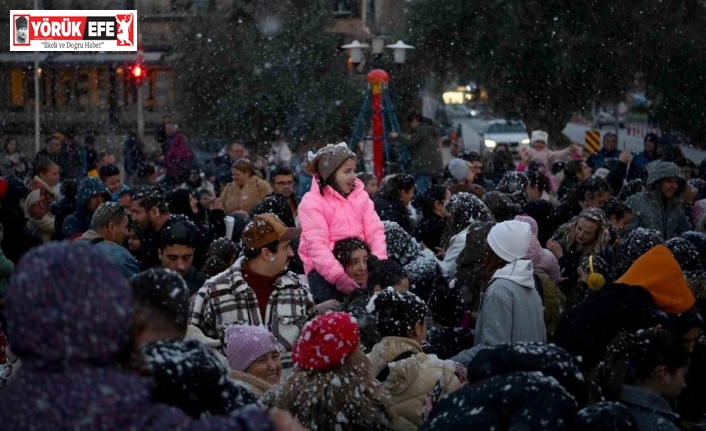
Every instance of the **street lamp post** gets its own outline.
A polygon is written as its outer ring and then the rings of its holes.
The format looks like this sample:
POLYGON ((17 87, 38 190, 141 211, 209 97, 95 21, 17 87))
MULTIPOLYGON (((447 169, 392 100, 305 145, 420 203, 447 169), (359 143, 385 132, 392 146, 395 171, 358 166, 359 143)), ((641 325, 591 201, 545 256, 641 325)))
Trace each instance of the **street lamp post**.
POLYGON ((372 61, 379 59, 383 55, 385 47, 393 51, 395 64, 403 64, 406 60, 406 51, 414 49, 414 46, 409 45, 400 40, 394 44, 386 45, 384 43, 386 36, 382 35, 374 35, 371 40, 371 44, 363 43, 357 40, 345 45, 341 46, 342 49, 348 50, 350 63, 356 68, 365 63, 365 56, 364 51, 371 47, 371 52, 373 56, 372 61))

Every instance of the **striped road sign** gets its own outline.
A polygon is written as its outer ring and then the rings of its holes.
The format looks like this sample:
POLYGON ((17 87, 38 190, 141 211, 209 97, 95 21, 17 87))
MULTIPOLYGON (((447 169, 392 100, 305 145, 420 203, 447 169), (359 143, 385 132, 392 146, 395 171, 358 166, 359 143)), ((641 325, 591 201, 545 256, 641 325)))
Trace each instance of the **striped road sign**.
POLYGON ((592 154, 600 150, 600 131, 590 130, 585 132, 585 144, 584 146, 586 150, 592 154))

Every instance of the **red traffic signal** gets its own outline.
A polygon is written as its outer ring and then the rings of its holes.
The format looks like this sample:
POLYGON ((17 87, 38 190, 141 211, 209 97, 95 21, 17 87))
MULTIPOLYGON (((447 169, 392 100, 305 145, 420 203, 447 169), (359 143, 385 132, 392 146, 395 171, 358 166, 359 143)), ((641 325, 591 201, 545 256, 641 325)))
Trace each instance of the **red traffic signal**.
POLYGON ((143 83, 147 76, 147 70, 143 64, 139 63, 135 63, 130 67, 129 74, 130 79, 133 83, 138 85, 143 83))

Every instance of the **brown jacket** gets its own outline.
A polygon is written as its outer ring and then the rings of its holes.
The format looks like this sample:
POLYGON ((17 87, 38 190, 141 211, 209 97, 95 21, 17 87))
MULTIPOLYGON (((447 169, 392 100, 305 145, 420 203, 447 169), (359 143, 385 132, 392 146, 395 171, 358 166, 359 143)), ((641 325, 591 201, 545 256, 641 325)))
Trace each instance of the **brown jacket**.
POLYGON ((251 209, 263 201, 266 196, 272 193, 272 188, 269 183, 254 175, 248 180, 248 183, 241 187, 233 182, 226 185, 221 192, 221 196, 226 214, 241 210, 249 213, 251 209))

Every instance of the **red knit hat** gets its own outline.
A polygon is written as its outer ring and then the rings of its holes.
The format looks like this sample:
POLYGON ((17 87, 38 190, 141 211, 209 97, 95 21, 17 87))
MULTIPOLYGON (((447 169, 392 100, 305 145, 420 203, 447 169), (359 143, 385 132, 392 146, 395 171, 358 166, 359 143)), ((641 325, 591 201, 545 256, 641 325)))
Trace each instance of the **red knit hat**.
POLYGON ((356 321, 350 314, 343 312, 330 312, 316 318, 305 325, 292 350, 292 361, 302 369, 324 371, 335 369, 343 365, 345 359, 357 349, 359 344, 359 331, 356 321))

